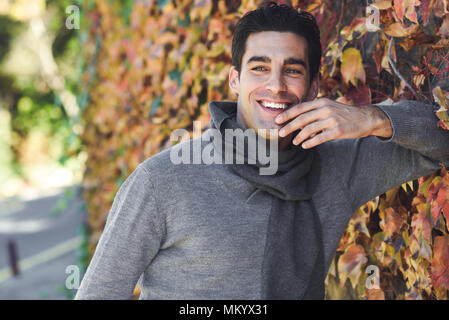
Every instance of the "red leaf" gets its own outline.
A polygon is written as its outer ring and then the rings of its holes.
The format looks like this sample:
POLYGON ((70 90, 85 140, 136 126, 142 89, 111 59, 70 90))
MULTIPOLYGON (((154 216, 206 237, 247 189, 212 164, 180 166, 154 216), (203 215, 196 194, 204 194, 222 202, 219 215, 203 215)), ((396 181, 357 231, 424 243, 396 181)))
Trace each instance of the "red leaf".
POLYGON ((413 215, 411 224, 413 233, 416 237, 422 236, 425 241, 430 242, 431 238, 431 225, 429 220, 426 215, 426 211, 422 211, 417 214, 413 215))
POLYGON ((442 211, 444 216, 446 220, 446 224, 449 224, 449 201, 442 207, 442 211))
POLYGON ((443 207, 444 207, 449 203, 448 196, 448 191, 446 187, 442 187, 443 183, 443 181, 442 181, 438 184, 437 188, 437 192, 433 195, 431 196, 435 197, 435 200, 431 202, 431 211, 433 220, 433 224, 437 224, 436 223, 440 216, 443 207))
POLYGON ((429 203, 437 197, 439 190, 440 189, 442 185, 441 182, 442 178, 440 176, 436 176, 432 181, 429 186, 428 191, 428 203, 429 203))
POLYGON ((432 8, 431 3, 433 4, 434 0, 421 0, 421 14, 423 22, 424 27, 425 26, 427 25, 429 20, 430 14, 432 8))
POLYGON ((415 8, 415 6, 420 4, 420 1, 414 0, 409 0, 408 3, 408 5, 406 9, 405 15, 408 19, 414 23, 418 24, 417 18, 417 14, 415 8))
POLYGON ((364 86, 363 87, 353 88, 351 88, 345 96, 345 97, 347 101, 352 101, 354 105, 361 105, 370 104, 371 102, 371 92, 369 88, 370 87, 364 86))
POLYGON ((401 21, 401 22, 403 21, 404 13, 404 0, 394 0, 394 8, 396 13, 398 17, 401 21))

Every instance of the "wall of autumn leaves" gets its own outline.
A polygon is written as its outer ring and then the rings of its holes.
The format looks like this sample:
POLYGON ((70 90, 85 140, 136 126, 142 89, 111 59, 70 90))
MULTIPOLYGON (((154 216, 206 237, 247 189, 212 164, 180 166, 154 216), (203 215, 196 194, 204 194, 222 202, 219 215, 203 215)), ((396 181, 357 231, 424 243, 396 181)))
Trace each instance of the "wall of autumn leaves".
MULTIPOLYGON (((193 120, 201 120, 203 130, 209 126, 208 100, 235 99, 228 88, 227 77, 231 61, 231 42, 233 29, 238 18, 259 4, 253 0, 138 0, 134 1, 98 0, 94 2, 86 0, 84 4, 83 31, 85 70, 78 98, 83 112, 84 133, 81 138, 88 156, 83 185, 89 216, 91 255, 99 238, 115 194, 123 181, 144 159, 170 146, 169 136, 173 129, 180 128, 192 129, 193 120)), ((321 27, 323 52, 320 95, 353 104, 391 102, 406 99, 440 103, 436 124, 449 130, 449 40, 449 5, 447 0, 342 1, 320 0, 291 0, 293 6, 312 12, 321 27), (378 12, 379 25, 367 25, 367 20, 374 21, 378 12)), ((443 168, 435 174, 398 186, 364 205, 356 212, 343 237, 326 280, 327 299, 447 299, 449 286, 449 173, 443 168), (366 286, 370 274, 365 271, 370 264, 379 267, 379 287, 366 286)))

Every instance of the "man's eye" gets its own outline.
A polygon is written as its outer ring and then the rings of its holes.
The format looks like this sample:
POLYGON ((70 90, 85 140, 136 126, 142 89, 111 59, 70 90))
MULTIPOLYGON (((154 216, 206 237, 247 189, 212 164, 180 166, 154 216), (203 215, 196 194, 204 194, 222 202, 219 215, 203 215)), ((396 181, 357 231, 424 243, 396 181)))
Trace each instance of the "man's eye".
POLYGON ((266 71, 266 68, 262 66, 258 66, 253 68, 252 69, 252 70, 257 71, 266 71))
POLYGON ((286 72, 289 73, 297 74, 301 74, 303 73, 299 70, 295 69, 287 69, 286 72))

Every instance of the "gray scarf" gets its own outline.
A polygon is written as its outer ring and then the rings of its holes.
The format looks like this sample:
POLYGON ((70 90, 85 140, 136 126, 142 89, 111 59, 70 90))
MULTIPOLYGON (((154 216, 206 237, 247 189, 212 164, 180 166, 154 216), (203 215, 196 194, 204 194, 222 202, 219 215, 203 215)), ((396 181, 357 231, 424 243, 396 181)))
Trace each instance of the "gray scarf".
MULTIPOLYGON (((246 162, 242 164, 230 164, 231 168, 235 173, 249 182, 257 188, 274 195, 269 221, 267 239, 264 255, 262 282, 263 299, 324 299, 324 284, 325 276, 321 223, 311 200, 318 177, 319 159, 317 153, 312 149, 302 149, 291 144, 287 150, 278 151, 278 171, 273 175, 259 175, 260 163, 250 164, 246 162)), ((222 134, 222 148, 227 144, 232 143, 234 152, 243 152, 236 148, 234 143, 224 139, 224 129, 235 129, 240 128, 236 121, 237 106, 236 102, 220 102, 214 101, 209 104, 209 109, 211 116, 210 126, 214 129, 219 129, 222 134)), ((245 161, 249 154, 244 154, 245 161)), ((222 154, 223 149, 217 151, 222 154)))

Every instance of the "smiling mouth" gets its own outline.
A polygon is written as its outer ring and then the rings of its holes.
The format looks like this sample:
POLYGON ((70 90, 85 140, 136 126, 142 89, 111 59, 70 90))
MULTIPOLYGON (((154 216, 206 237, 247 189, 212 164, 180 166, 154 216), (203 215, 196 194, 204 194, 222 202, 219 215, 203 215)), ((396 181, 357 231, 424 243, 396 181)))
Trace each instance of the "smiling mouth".
POLYGON ((257 102, 263 109, 267 111, 280 113, 281 112, 284 110, 289 108, 294 103, 286 102, 279 103, 275 102, 262 100, 258 100, 257 102))

